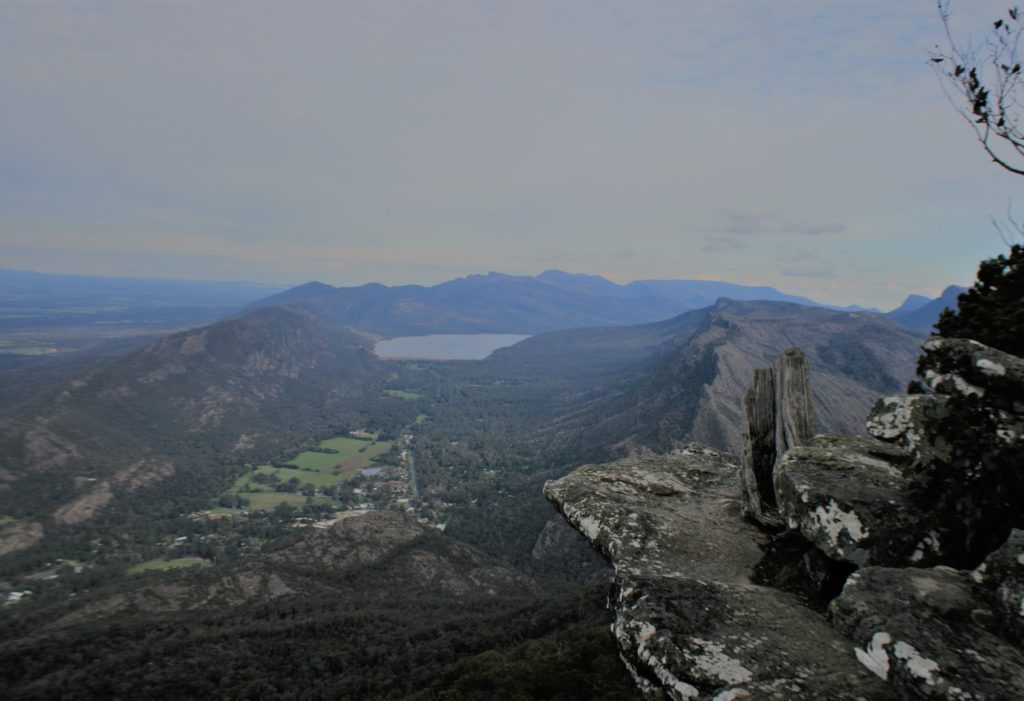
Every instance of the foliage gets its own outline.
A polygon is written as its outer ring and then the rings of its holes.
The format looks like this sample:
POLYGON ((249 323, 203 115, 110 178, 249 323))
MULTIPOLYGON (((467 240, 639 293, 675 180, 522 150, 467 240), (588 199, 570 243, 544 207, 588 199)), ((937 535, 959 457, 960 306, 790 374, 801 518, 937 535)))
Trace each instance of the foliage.
POLYGON ((992 347, 1019 356, 1024 356, 1024 245, 1014 244, 1008 254, 982 261, 979 266, 977 280, 973 287, 959 297, 957 311, 946 309, 936 324, 936 328, 941 336, 973 339, 992 347))
POLYGON ((79 626, 0 643, 0 683, 8 699, 166 698, 283 699, 392 698, 495 699, 632 700, 640 697, 617 657, 615 644, 606 624, 605 585, 543 602, 486 598, 452 600, 442 595, 403 594, 400 582, 385 595, 371 599, 348 596, 295 596, 244 607, 185 611, 163 616, 125 615, 116 620, 79 626))
MULTIPOLYGON (((1024 470, 1019 469, 1024 460, 1024 445, 1019 441, 1006 441, 1000 436, 999 411, 989 396, 955 394, 945 397, 945 403, 926 417, 924 443, 930 451, 929 459, 915 463, 912 495, 928 516, 942 544, 944 563, 970 570, 1007 539, 1011 527, 1024 527, 1024 516, 1019 508, 1020 496, 1024 491, 1024 470)), ((927 367, 939 372, 952 370, 940 360, 932 358, 927 367)))

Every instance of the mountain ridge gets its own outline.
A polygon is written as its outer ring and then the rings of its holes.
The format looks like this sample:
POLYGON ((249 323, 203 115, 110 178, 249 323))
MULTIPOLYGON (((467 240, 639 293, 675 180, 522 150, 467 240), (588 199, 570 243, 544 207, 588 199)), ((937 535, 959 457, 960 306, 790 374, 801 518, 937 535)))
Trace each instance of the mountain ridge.
POLYGON ((353 287, 335 287, 311 282, 249 305, 248 310, 275 304, 289 304, 305 308, 318 316, 384 336, 479 332, 538 333, 570 328, 632 324, 664 320, 690 310, 705 307, 724 297, 744 301, 785 301, 811 306, 840 309, 805 297, 783 293, 771 287, 702 280, 641 280, 622 285, 600 276, 570 273, 552 268, 534 277, 493 272, 471 275, 430 286, 406 285, 391 287, 375 283, 353 287))
MULTIPOLYGON (((739 302, 721 299, 714 307, 687 313, 671 320, 680 333, 656 341, 658 324, 638 327, 651 336, 646 346, 647 358, 638 360, 627 351, 613 350, 624 361, 617 377, 612 369, 602 389, 576 401, 577 408, 547 429, 553 433, 575 424, 581 436, 572 443, 616 439, 622 452, 641 447, 662 450, 693 440, 736 453, 741 449, 741 397, 755 369, 791 346, 801 347, 809 355, 814 373, 814 397, 821 430, 849 433, 863 433, 863 416, 879 393, 900 391, 912 377, 922 337, 877 314, 815 308, 783 302, 739 302)), ((531 352, 540 357, 540 347, 548 343, 562 354, 571 354, 573 344, 613 343, 618 330, 578 332, 565 333, 538 336, 496 353, 495 360, 507 362, 515 355, 531 352)))
POLYGON ((888 313, 887 316, 907 328, 925 334, 933 333, 933 327, 942 312, 948 308, 957 309, 959 295, 965 292, 967 288, 956 285, 949 285, 943 291, 940 296, 910 309, 901 311, 902 307, 888 313))

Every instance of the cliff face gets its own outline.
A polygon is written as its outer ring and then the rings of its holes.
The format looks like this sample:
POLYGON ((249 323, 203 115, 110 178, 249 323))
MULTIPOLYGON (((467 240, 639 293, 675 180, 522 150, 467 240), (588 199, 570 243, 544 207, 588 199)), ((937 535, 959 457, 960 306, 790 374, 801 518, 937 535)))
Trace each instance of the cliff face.
POLYGON ((742 451, 745 420, 741 401, 755 369, 772 363, 775 356, 794 346, 802 349, 812 374, 810 390, 818 430, 836 433, 864 433, 863 418, 879 394, 899 392, 912 377, 922 338, 877 314, 841 312, 778 302, 739 302, 723 300, 702 313, 701 324, 639 369, 627 385, 588 411, 596 435, 618 439, 625 453, 637 445, 665 450, 693 441, 738 454, 742 451))
MULTIPOLYGON (((931 394, 887 397, 877 403, 866 423, 871 436, 814 436, 790 428, 806 424, 806 409, 800 410, 807 381, 790 370, 787 392, 768 391, 775 373, 757 373, 747 404, 747 450, 743 460, 695 444, 663 456, 586 466, 544 487, 547 498, 614 565, 615 582, 610 604, 621 654, 641 689, 673 699, 1024 699, 1024 623, 1024 517, 1019 512, 1019 475, 1024 425, 1024 361, 967 340, 939 339, 927 342, 921 368, 931 394), (788 419, 768 421, 768 413, 788 419)), ((794 366, 781 359, 775 369, 794 366)))

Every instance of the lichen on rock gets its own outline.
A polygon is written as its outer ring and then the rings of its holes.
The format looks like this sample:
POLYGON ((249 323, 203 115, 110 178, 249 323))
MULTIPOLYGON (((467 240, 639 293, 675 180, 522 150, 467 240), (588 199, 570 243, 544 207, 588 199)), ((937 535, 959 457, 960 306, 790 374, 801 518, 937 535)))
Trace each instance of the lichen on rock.
POLYGON ((546 498, 612 562, 615 575, 610 603, 614 616, 613 630, 623 658, 642 689, 657 689, 671 699, 891 699, 891 691, 857 662, 851 646, 818 614, 793 595, 751 581, 769 536, 742 516, 737 458, 694 444, 671 454, 580 467, 568 476, 545 484, 546 498))

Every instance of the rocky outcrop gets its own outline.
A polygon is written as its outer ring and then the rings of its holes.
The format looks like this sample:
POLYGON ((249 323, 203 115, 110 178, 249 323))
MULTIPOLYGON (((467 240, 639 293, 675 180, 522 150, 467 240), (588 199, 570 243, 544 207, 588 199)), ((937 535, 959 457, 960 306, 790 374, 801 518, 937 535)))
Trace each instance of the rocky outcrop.
POLYGON ((735 457, 693 444, 668 455, 581 467, 569 475, 545 485, 545 495, 572 525, 610 560, 616 572, 610 604, 615 612, 613 628, 622 656, 641 688, 653 693, 660 689, 671 699, 891 699, 891 691, 856 661, 851 645, 794 595, 752 581, 769 536, 742 517, 739 462, 735 457))
POLYGON ((8 520, 0 523, 0 556, 27 549, 43 538, 44 534, 44 529, 41 523, 21 520, 8 520))
POLYGON ((556 513, 545 525, 535 542, 531 552, 531 559, 536 566, 555 568, 563 572, 567 570, 574 581, 585 582, 607 581, 611 575, 611 569, 608 564, 590 545, 583 536, 556 513))
MULTIPOLYGON (((830 604, 829 615, 836 628, 857 644, 856 654, 861 663, 895 688, 903 698, 933 698, 962 700, 1017 699, 1024 691, 1024 655, 1017 646, 1000 635, 998 618, 994 613, 989 600, 970 574, 945 567, 927 569, 868 567, 850 575, 841 595, 830 604)), ((1018 619, 1019 610, 1012 613, 1018 619)))
POLYGON ((923 345, 925 353, 919 364, 927 384, 936 393, 951 395, 962 394, 979 396, 992 395, 993 402, 998 408, 1019 414, 1024 414, 1024 359, 1009 354, 968 339, 946 338, 932 338, 923 345))
POLYGON ((990 555, 972 574, 972 579, 979 583, 990 599, 995 616, 994 621, 1001 632, 1018 645, 1024 645, 1024 531, 1015 528, 1005 543, 990 555))
POLYGON ((1019 468, 1024 458, 1024 360, 969 340, 934 338, 925 343, 918 369, 929 394, 890 396, 879 399, 867 420, 867 431, 877 438, 908 449, 912 459, 907 475, 909 495, 926 512, 918 532, 928 536, 941 551, 941 563, 970 568, 1005 540, 1011 527, 1024 525, 1019 508, 1019 495, 1024 489, 1024 475, 1019 468))
POLYGON ((815 421, 811 397, 810 374, 807 359, 799 348, 791 348, 778 356, 771 368, 755 369, 751 384, 744 396, 743 403, 746 420, 743 462, 740 473, 743 496, 744 513, 761 523, 770 526, 782 525, 783 519, 779 516, 772 476, 786 451, 807 442, 815 434, 815 421))
POLYGON ((971 341, 959 339, 934 339, 927 342, 921 364, 922 377, 934 393, 889 396, 878 399, 865 424, 872 438, 816 437, 809 445, 790 450, 775 471, 774 482, 779 514, 828 556, 858 565, 923 566, 938 564, 973 568, 1008 536, 1010 528, 1020 524, 1019 495, 1024 489, 1024 477, 1018 467, 1024 457, 1020 438, 1024 433, 1024 382, 1024 361, 971 341))
POLYGON ((859 566, 870 565, 915 563, 925 565, 935 562, 938 555, 929 538, 919 534, 925 516, 909 496, 910 482, 904 471, 910 463, 910 454, 901 448, 867 437, 839 436, 817 436, 807 445, 789 450, 774 476, 775 489, 780 511, 789 526, 831 558, 846 561, 859 566))
POLYGON ((624 659, 642 688, 676 699, 797 698, 878 698, 975 700, 1024 698, 1024 533, 1018 498, 1024 491, 1024 361, 968 340, 934 339, 926 343, 920 371, 930 393, 886 397, 877 401, 866 422, 870 436, 805 436, 810 410, 803 405, 798 350, 769 370, 756 370, 743 404, 749 424, 744 461, 695 445, 670 455, 585 467, 544 488, 549 500, 614 564, 614 629, 624 659), (827 598, 830 630, 808 600, 789 595, 795 571, 808 590, 827 598), (767 525, 781 518, 790 531, 774 538, 740 515, 744 513, 767 525), (779 377, 792 370, 786 389, 779 389, 779 377))

